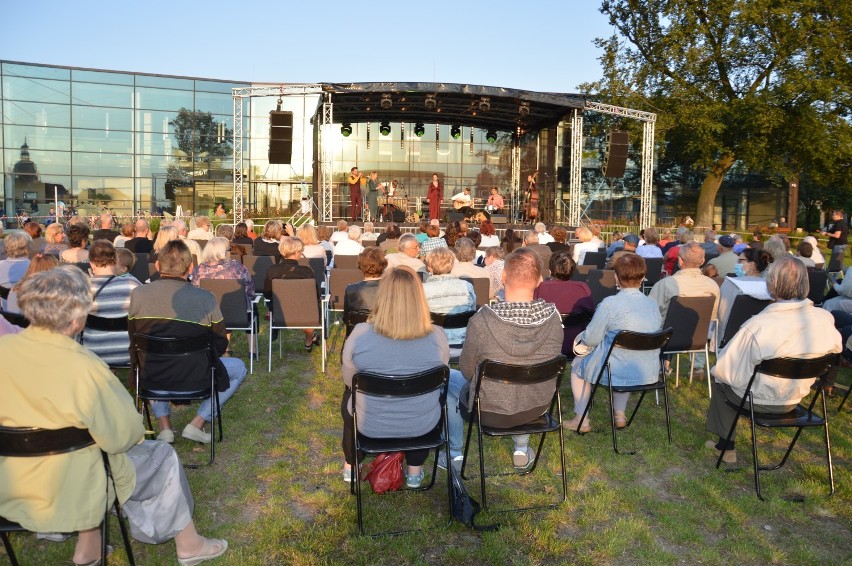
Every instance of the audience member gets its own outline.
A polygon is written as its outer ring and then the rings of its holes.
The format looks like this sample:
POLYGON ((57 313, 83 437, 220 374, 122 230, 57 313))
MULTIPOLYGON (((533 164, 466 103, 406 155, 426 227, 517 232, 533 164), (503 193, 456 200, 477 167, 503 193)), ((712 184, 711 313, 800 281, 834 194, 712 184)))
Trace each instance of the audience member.
POLYGON ((386 226, 385 232, 377 237, 376 243, 386 254, 398 251, 399 239, 402 236, 401 231, 397 224, 393 222, 389 222, 386 226))
POLYGON ((481 238, 480 247, 485 247, 500 246, 500 238, 497 236, 495 227, 491 220, 484 220, 480 226, 480 230, 481 238))
POLYGON ((302 253, 305 258, 322 258, 325 266, 327 263, 327 256, 324 248, 319 243, 316 229, 312 224, 305 223, 299 227, 296 234, 299 239, 303 242, 304 248, 302 253))
POLYGON ((800 261, 808 268, 815 268, 816 264, 812 258, 813 252, 813 246, 808 242, 802 240, 797 247, 797 252, 795 257, 800 261))
MULTIPOLYGON (((430 312, 441 314, 457 314, 476 310, 476 298, 473 287, 470 283, 451 273, 456 257, 448 248, 437 248, 426 257, 426 264, 430 274, 424 283, 424 290, 430 312)), ((444 329, 449 346, 460 346, 465 340, 466 328, 457 328, 455 329, 444 329)))
POLYGON ((278 248, 281 239, 284 233, 282 224, 276 220, 270 220, 265 224, 263 232, 259 238, 255 239, 253 246, 253 255, 258 256, 273 256, 276 262, 280 260, 280 254, 278 248))
POLYGON ((543 277, 547 279, 550 275, 549 265, 552 252, 548 246, 540 244, 538 240, 538 235, 534 232, 528 232, 524 239, 524 246, 534 253, 539 257, 541 264, 543 277))
MULTIPOLYGON (((542 282, 540 286, 535 290, 534 298, 543 300, 554 304, 561 315, 577 314, 586 312, 590 313, 595 311, 595 304, 589 286, 584 282, 570 280, 576 266, 568 251, 561 251, 553 254, 550 261, 550 266, 551 279, 542 282)), ((577 335, 584 329, 585 325, 569 325, 563 324, 563 334, 562 353, 567 356, 573 356, 573 342, 577 335)))
POLYGON ((539 244, 546 245, 555 241, 555 240, 547 231, 546 225, 542 222, 537 222, 534 227, 534 231, 538 237, 539 244))
POLYGON ((663 258, 662 249, 658 246, 659 238, 657 230, 652 227, 644 229, 644 243, 636 248, 636 254, 646 259, 651 258, 663 258))
POLYGON ((195 228, 189 231, 185 238, 195 240, 210 240, 213 236, 212 228, 210 219, 206 216, 199 216, 195 218, 195 228))
POLYGON ((592 232, 586 226, 580 226, 575 231, 575 237, 581 241, 575 244, 572 253, 572 258, 577 265, 583 265, 583 262, 586 252, 597 252, 599 248, 598 243, 594 241, 592 232))
POLYGON ((363 246, 363 241, 376 241, 380 235, 375 232, 374 223, 369 221, 363 223, 363 229, 361 237, 359 241, 363 246))
POLYGON ((42 253, 51 254, 59 257, 59 255, 70 247, 67 242, 63 227, 60 223, 53 223, 45 228, 45 238, 46 244, 41 250, 42 253))
POLYGON ((808 235, 801 241, 805 242, 810 243, 812 247, 812 253, 811 258, 815 263, 817 268, 821 268, 825 267, 825 259, 819 247, 817 239, 813 236, 808 235))
POLYGON ((112 243, 119 234, 112 229, 114 221, 113 215, 105 211, 99 218, 100 225, 100 229, 93 232, 93 241, 104 239, 109 241, 112 243))
POLYGON ((357 225, 353 225, 348 228, 348 235, 347 239, 338 241, 334 248, 333 252, 334 256, 341 255, 359 255, 364 248, 359 242, 361 234, 361 229, 357 225))
POLYGON ((240 281, 245 287, 246 303, 247 308, 255 298, 255 289, 252 277, 247 268, 238 260, 229 258, 229 242, 224 237, 213 237, 206 245, 202 252, 201 263, 193 270, 191 280, 193 286, 199 287, 202 279, 231 279, 240 281))
POLYGON ((245 222, 239 222, 234 228, 234 235, 231 240, 232 244, 236 244, 253 247, 254 239, 249 236, 248 232, 248 228, 245 222))
POLYGON ((398 241, 398 252, 390 253, 386 255, 388 269, 393 269, 402 266, 406 266, 419 273, 426 273, 426 265, 418 257, 420 254, 420 246, 413 234, 403 234, 398 241))
POLYGON ((504 265, 505 250, 500 246, 493 246, 486 249, 484 261, 486 272, 489 278, 489 291, 490 293, 489 300, 494 300, 498 299, 498 295, 502 297, 503 285, 502 276, 504 265))
POLYGON ((427 239, 421 244, 421 255, 425 257, 430 252, 440 247, 447 247, 447 243, 445 239, 440 236, 440 227, 435 224, 429 224, 426 228, 427 239))
POLYGON ((116 248, 124 248, 127 241, 133 238, 134 234, 134 226, 131 222, 127 222, 122 224, 120 229, 120 233, 114 238, 113 243, 116 248))
POLYGON ((721 236, 718 240, 718 245, 719 255, 709 260, 708 263, 715 266, 719 274, 724 275, 735 272, 736 266, 738 262, 738 254, 734 253, 733 249, 735 245, 735 240, 730 236, 721 236))
POLYGON ((454 251, 457 260, 451 271, 452 275, 457 277, 486 278, 488 275, 483 268, 474 264, 477 248, 470 238, 460 238, 456 243, 454 251))
POLYGON ((60 260, 66 263, 80 263, 87 262, 89 254, 87 249, 88 242, 89 228, 84 225, 72 225, 68 227, 67 236, 70 247, 59 254, 60 260))
POLYGON ((347 221, 340 219, 337 224, 337 231, 332 233, 329 239, 332 244, 335 245, 341 241, 345 241, 349 238, 348 234, 348 230, 349 226, 347 221))
MULTIPOLYGON (((283 236, 278 248, 282 258, 278 264, 269 267, 264 285, 263 294, 267 300, 272 300, 272 281, 276 279, 315 279, 313 271, 310 267, 298 264, 298 259, 303 257, 303 243, 297 237, 283 236)), ((311 352, 314 345, 320 345, 320 336, 312 329, 304 329, 304 347, 307 352, 311 352)), ((316 283, 317 299, 320 295, 319 282, 316 283)), ((272 335, 272 340, 276 339, 278 334, 276 330, 272 335)))
POLYGON ((4 310, 17 314, 21 313, 18 301, 17 293, 21 285, 21 283, 34 274, 54 269, 59 265, 59 261, 54 255, 38 253, 30 260, 25 273, 16 284, 11 287, 8 297, 3 305, 4 310))
POLYGON ((30 236, 31 239, 29 256, 42 251, 46 244, 46 240, 43 236, 42 227, 37 222, 31 221, 26 221, 23 226, 23 231, 30 236))
MULTIPOLYGON (((369 315, 375 306, 379 282, 388 264, 386 257, 377 247, 371 246, 364 249, 359 256, 358 263, 358 268, 365 277, 362 281, 350 284, 345 288, 343 316, 345 322, 350 314, 369 315)), ((347 336, 353 330, 347 324, 347 336)))
POLYGON ((146 219, 138 219, 134 225, 134 237, 124 242, 124 247, 135 253, 150 253, 153 249, 152 237, 149 224, 146 219))
MULTIPOLYGON (((7 258, 0 261, 0 287, 10 290, 15 284, 25 276, 29 267, 31 261, 29 257, 31 240, 30 236, 25 232, 13 232, 4 239, 7 258)), ((6 299, 0 299, 0 306, 4 310, 10 310, 6 299)))
POLYGON ((562 251, 571 252, 570 246, 567 242, 568 238, 568 233, 566 229, 556 225, 551 231, 554 241, 546 244, 554 254, 557 252, 562 251))
POLYGON ((720 290, 720 299, 718 311, 718 327, 717 332, 720 337, 724 335, 734 302, 737 296, 745 293, 760 299, 767 299, 765 283, 766 273, 772 259, 768 252, 747 247, 740 255, 735 270, 736 278, 728 277, 722 284, 720 290), (743 287, 737 284, 741 281, 752 282, 749 286, 743 287), (753 282, 762 283, 754 287, 753 282))

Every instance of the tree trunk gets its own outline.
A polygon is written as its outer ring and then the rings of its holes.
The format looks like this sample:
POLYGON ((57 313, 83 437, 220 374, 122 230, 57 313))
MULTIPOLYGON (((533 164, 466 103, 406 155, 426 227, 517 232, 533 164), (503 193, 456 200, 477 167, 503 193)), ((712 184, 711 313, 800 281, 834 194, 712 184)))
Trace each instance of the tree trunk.
POLYGON ((699 194, 695 224, 696 227, 709 228, 713 226, 715 202, 718 191, 723 180, 727 172, 734 163, 734 155, 729 153, 720 157, 708 172, 702 184, 699 194))
POLYGON ((799 198, 799 176, 798 173, 790 176, 788 180, 788 185, 789 189, 788 194, 788 203, 787 218, 788 226, 791 231, 795 231, 797 227, 797 221, 799 198))

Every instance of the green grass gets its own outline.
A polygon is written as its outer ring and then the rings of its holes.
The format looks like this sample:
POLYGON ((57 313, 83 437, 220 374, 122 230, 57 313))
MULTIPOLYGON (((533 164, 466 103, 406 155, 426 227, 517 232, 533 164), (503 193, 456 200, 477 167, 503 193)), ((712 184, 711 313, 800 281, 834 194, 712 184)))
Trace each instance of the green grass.
MULTIPOLYGON (((827 498, 827 481, 820 433, 806 430, 786 467, 762 475, 767 502, 758 501, 753 488, 747 426, 738 427, 740 470, 716 471, 714 456, 705 449, 704 415, 707 407, 706 382, 688 383, 683 365, 680 388, 670 388, 673 445, 666 442, 663 413, 648 397, 630 429, 620 433, 619 445, 638 454, 620 456, 613 453, 603 397, 592 410, 594 431, 587 435, 566 434, 566 459, 569 481, 568 500, 555 509, 519 514, 481 513, 478 523, 501 522, 500 531, 482 534, 455 523, 446 528, 446 483, 441 472, 431 492, 373 495, 364 483, 366 523, 369 530, 424 527, 427 532, 396 537, 362 538, 357 535, 355 499, 341 479, 340 367, 338 326, 334 352, 329 355, 326 375, 320 372, 320 353, 305 354, 301 332, 282 332, 284 355, 266 372, 266 335, 261 336, 262 359, 224 410, 225 441, 218 445, 215 466, 187 471, 196 502, 195 520, 202 534, 228 539, 231 550, 215 564, 251 565, 256 564, 450 564, 457 565, 496 564, 852 564, 852 492, 850 488, 850 406, 837 415, 837 398, 829 403, 837 493, 827 498), (788 501, 790 495, 804 496, 804 503, 788 501)), ((488 479, 487 486, 491 508, 555 501, 561 493, 555 435, 546 441, 542 462, 532 476, 488 479)), ((31 533, 12 536, 21 564, 69 564, 75 538, 65 543, 37 542, 31 533)), ((174 543, 153 546, 134 542, 137 564, 175 564, 174 543)), ((487 440, 486 457, 489 465, 509 469, 510 440, 487 440)), ((208 450, 179 438, 174 446, 185 460, 204 461, 208 450)), ((765 454, 779 454, 787 433, 759 431, 765 454)), ((114 521, 112 540, 117 549, 110 564, 127 564, 114 521)), ((194 413, 194 407, 176 408, 173 417, 178 431, 194 413)), ((237 353, 246 354, 246 340, 242 334, 234 339, 237 353)), ((478 479, 467 482, 470 494, 479 500, 478 479)), ((562 391, 565 410, 572 405, 570 389, 562 391)), ((840 382, 850 383, 852 374, 842 369, 840 382)))

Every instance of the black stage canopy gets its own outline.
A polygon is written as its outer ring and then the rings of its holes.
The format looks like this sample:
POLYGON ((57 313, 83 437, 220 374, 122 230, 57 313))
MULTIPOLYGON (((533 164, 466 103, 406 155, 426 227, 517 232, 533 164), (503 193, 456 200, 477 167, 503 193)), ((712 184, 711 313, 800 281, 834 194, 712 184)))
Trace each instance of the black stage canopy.
POLYGON ((446 124, 514 132, 517 126, 526 132, 533 132, 555 125, 573 109, 584 109, 584 98, 580 95, 537 92, 485 86, 441 83, 322 83, 322 90, 330 95, 333 106, 333 115, 335 123, 396 122, 446 124))

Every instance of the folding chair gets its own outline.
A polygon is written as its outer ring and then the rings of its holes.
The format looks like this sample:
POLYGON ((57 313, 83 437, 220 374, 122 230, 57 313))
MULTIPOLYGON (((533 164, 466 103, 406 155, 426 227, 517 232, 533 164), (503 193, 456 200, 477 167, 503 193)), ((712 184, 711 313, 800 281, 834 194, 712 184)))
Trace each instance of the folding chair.
POLYGON ((586 281, 591 291, 596 306, 606 298, 615 295, 618 291, 616 285, 615 270, 593 269, 589 271, 586 281))
POLYGON ((570 279, 570 280, 575 281, 586 282, 589 274, 591 270, 597 267, 590 265, 577 265, 570 279))
POLYGON ((568 360, 572 360, 576 357, 573 351, 573 337, 585 330, 594 315, 594 311, 582 311, 563 314, 561 316, 564 334, 562 351, 568 360))
MULTIPOLYGON (((460 400, 459 409, 468 424, 461 475, 466 480, 465 472, 474 424, 477 430, 482 508, 487 509, 485 477, 512 475, 526 475, 532 473, 538 465, 546 434, 550 432, 558 432, 563 496, 560 503, 567 500, 567 478, 565 465, 560 388, 563 373, 567 360, 561 355, 548 361, 527 366, 507 364, 491 360, 484 360, 477 368, 477 379, 473 407, 468 410, 460 400), (545 413, 529 422, 522 425, 504 428, 483 424, 482 411, 488 411, 488 390, 494 387, 528 387, 553 381, 554 388, 549 408, 545 413), (542 434, 533 462, 529 468, 519 472, 498 473, 486 475, 484 456, 483 436, 500 437, 526 434, 542 434)), ((505 511, 524 511, 533 509, 557 507, 558 503, 547 505, 510 509, 505 511)))
MULTIPOLYGON (((668 400, 662 350, 671 338, 673 331, 670 327, 655 333, 642 333, 624 330, 620 331, 614 338, 608 350, 598 375, 595 381, 585 410, 578 424, 577 432, 580 433, 580 429, 590 409, 596 392, 606 371, 607 379, 606 386, 609 392, 611 425, 613 448, 616 453, 620 454, 617 444, 614 405, 614 393, 625 393, 642 392, 627 422, 625 429, 630 426, 647 392, 663 390, 663 395, 667 433, 669 445, 672 441, 668 400), (613 385, 609 360, 615 348, 620 348, 633 351, 659 351, 659 359, 660 367, 658 380, 653 383, 642 385, 613 385)), ((623 454, 632 455, 636 451, 630 451, 623 454)))
POLYGON ((262 295, 268 270, 270 266, 274 263, 274 256, 262 256, 248 255, 243 258, 244 264, 251 276, 256 291, 256 295, 262 295))
POLYGON ((733 302, 728 321, 725 328, 723 336, 719 340, 718 331, 716 335, 716 352, 723 348, 730 340, 744 323, 753 316, 760 313, 765 307, 773 302, 770 300, 757 299, 747 295, 738 295, 733 302))
POLYGON ((324 258, 310 258, 302 257, 297 260, 300 265, 309 267, 313 270, 315 278, 320 289, 324 289, 327 290, 326 269, 324 258))
MULTIPOLYGON (((322 371, 325 372, 326 350, 325 327, 325 319, 324 314, 327 302, 325 297, 320 298, 317 293, 315 279, 273 279, 272 284, 272 299, 270 311, 270 334, 268 354, 268 371, 272 371, 272 335, 274 330, 287 329, 314 329, 320 331, 322 358, 322 371)), ((279 358, 281 354, 281 345, 279 341, 279 358)))
POLYGON ((245 284, 235 279, 200 279, 200 287, 213 293, 223 315, 226 329, 230 331, 245 331, 249 333, 249 343, 250 373, 253 373, 253 364, 255 357, 259 357, 259 350, 256 314, 256 306, 262 297, 256 296, 251 303, 247 302, 245 284))
MULTIPOLYGON (((326 307, 326 329, 330 334, 332 312, 343 313, 346 287, 351 284, 359 282, 364 280, 364 275, 359 269, 346 269, 334 267, 329 273, 329 282, 326 307)), ((351 329, 347 329, 346 335, 347 337, 351 329)))
POLYGON ((335 255, 333 259, 334 268, 349 269, 357 269, 357 265, 359 256, 357 255, 347 255, 342 254, 338 255, 335 255))
POLYGON ((0 310, 0 315, 12 324, 16 325, 22 328, 25 328, 29 326, 29 320, 22 314, 18 313, 14 313, 2 310, 0 310))
MULTIPOLYGON (((470 319, 478 311, 466 311, 459 313, 430 313, 431 317, 432 323, 445 329, 457 329, 466 328, 470 319)), ((451 350, 455 348, 460 351, 463 346, 463 342, 454 344, 450 342, 449 346, 451 350)), ((449 361, 450 365, 458 364, 459 360, 459 355, 451 356, 449 361)))
POLYGON ((598 269, 604 269, 606 261, 606 251, 602 252, 586 252, 583 258, 582 265, 590 266, 594 266, 598 269))
MULTIPOLYGON (((704 352, 705 360, 709 360, 709 336, 712 320, 712 311, 716 298, 711 295, 694 297, 676 296, 671 299, 663 327, 673 329, 673 334, 662 353, 666 355, 673 354, 676 358, 676 387, 679 387, 679 354, 684 353, 690 354, 690 370, 689 379, 692 384, 695 353, 704 352)), ((707 370, 708 386, 708 396, 712 395, 711 390, 711 377, 707 370)))
POLYGON ((470 283, 473 286, 476 299, 476 306, 479 308, 490 303, 490 279, 487 277, 473 277, 461 276, 459 278, 470 283))
MULTIPOLYGON (((444 447, 445 456, 449 462, 449 443, 445 440, 449 437, 446 401, 449 372, 448 366, 439 366, 432 369, 412 375, 396 376, 359 372, 353 376, 351 397, 354 426, 353 454, 374 454, 389 452, 435 449, 435 456, 430 483, 415 489, 418 491, 426 491, 433 487, 437 473, 438 449, 444 447), (435 427, 429 432, 422 436, 410 438, 375 438, 365 436, 358 431, 359 415, 357 409, 357 399, 359 395, 381 397, 385 402, 395 399, 405 399, 429 395, 437 392, 441 415, 435 427)), ((355 493, 357 500, 357 516, 359 533, 364 536, 362 509, 361 474, 360 465, 353 465, 354 481, 350 483, 350 491, 355 493)), ((452 501, 449 489, 450 479, 447 470, 447 484, 450 521, 452 520, 452 501)), ((396 531, 371 535, 398 534, 412 531, 396 531)))
POLYGON ((827 291, 828 277, 828 272, 821 270, 814 270, 808 269, 809 291, 808 298, 817 306, 821 305, 825 297, 827 291))
MULTIPOLYGON (((191 337, 179 338, 154 336, 138 333, 134 335, 131 344, 131 356, 136 378, 136 407, 143 411, 147 421, 148 430, 153 430, 149 406, 150 401, 200 401, 211 398, 214 402, 219 434, 218 442, 222 442, 223 434, 221 410, 215 376, 215 358, 210 333, 191 337), (184 393, 169 392, 170 383, 160 379, 160 369, 171 364, 173 359, 193 356, 198 359, 195 378, 198 389, 184 393), (158 394, 154 391, 165 391, 158 394)), ((216 438, 211 424, 210 456, 208 466, 214 463, 216 438)), ((185 467, 196 468, 196 464, 185 467)))
POLYGON ((646 275, 643 283, 642 290, 647 294, 650 290, 662 277, 662 273, 664 262, 664 258, 660 257, 661 258, 645 258, 646 268, 646 275))
MULTIPOLYGON (((128 331, 128 316, 109 318, 90 314, 87 317, 84 329, 79 334, 78 341, 82 346, 84 343, 84 337, 87 331, 105 332, 124 332, 126 335, 128 331)), ((122 364, 118 364, 110 362, 106 362, 111 369, 126 369, 130 367, 129 356, 128 361, 122 364)), ((96 335, 93 337, 91 332, 89 336, 96 339, 96 335)), ((127 339, 129 341, 129 335, 127 339)))
MULTIPOLYGON (((759 471, 777 470, 785 464, 803 429, 807 427, 822 427, 824 434, 831 496, 835 491, 825 396, 822 379, 837 361, 837 354, 828 354, 817 358, 804 359, 786 358, 778 358, 763 360, 754 370, 742 399, 738 405, 726 399, 726 403, 738 412, 726 439, 728 443, 733 437, 737 422, 740 416, 750 419, 755 490, 759 499, 765 501, 761 491, 759 471), (800 404, 792 411, 784 414, 758 413, 754 412, 752 388, 759 374, 782 379, 817 379, 816 390, 809 405, 805 407, 800 404), (780 463, 768 466, 760 466, 758 459, 756 432, 756 426, 768 428, 796 428, 796 432, 780 463), (817 415, 813 410, 818 398, 822 400, 822 416, 817 415), (750 406, 745 408, 746 400, 750 406)), ((723 450, 716 464, 717 469, 721 465, 723 450)))
MULTIPOLYGON (((69 427, 58 429, 0 427, 0 457, 11 458, 44 457, 71 453, 96 444, 87 429, 69 427)), ((131 544, 118 499, 114 497, 112 505, 107 501, 101 528, 101 550, 102 562, 106 564, 110 511, 114 508, 120 528, 129 563, 135 566, 131 544)), ((27 531, 20 525, 0 516, 0 536, 12 566, 19 565, 7 533, 27 531)), ((114 480, 107 453, 101 450, 107 486, 114 480)))

